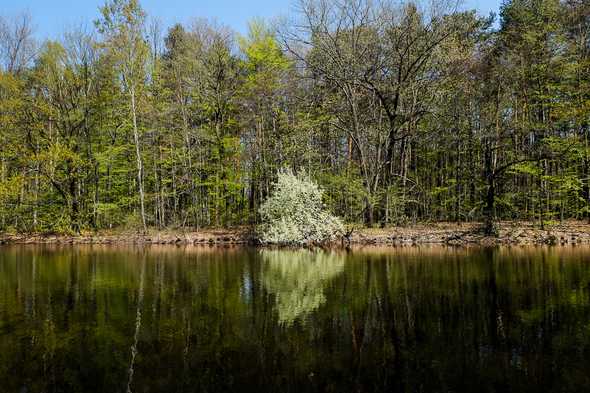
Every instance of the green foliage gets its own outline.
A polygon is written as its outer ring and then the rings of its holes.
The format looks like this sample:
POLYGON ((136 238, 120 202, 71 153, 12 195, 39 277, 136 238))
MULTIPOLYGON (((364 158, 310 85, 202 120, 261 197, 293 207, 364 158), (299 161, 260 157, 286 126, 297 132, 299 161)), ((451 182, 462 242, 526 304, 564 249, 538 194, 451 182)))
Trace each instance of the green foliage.
POLYGON ((244 89, 272 89, 279 81, 280 73, 286 71, 291 65, 290 61, 286 58, 273 33, 264 23, 262 20, 254 20, 249 25, 249 32, 248 37, 240 37, 239 41, 240 47, 245 57, 245 68, 247 72, 247 81, 244 89))
MULTIPOLYGON (((539 221, 590 218, 590 95, 588 5, 554 0, 514 0, 503 3, 499 26, 471 11, 449 13, 429 24, 428 8, 363 2, 373 18, 362 18, 350 2, 325 1, 322 13, 317 2, 308 2, 306 15, 278 34, 266 21, 254 20, 243 38, 221 25, 203 21, 171 27, 162 39, 161 25, 150 23, 138 0, 109 0, 101 7, 95 25, 99 34, 72 29, 61 40, 35 45, 26 27, 21 38, 8 35, 4 39, 25 43, 11 57, 0 51, 0 230, 33 231, 74 231, 122 226, 136 227, 138 214, 152 227, 219 227, 260 224, 260 208, 271 192, 277 171, 286 166, 309 174, 323 187, 322 202, 349 223, 384 226, 418 221, 523 219, 539 221)), ((301 229, 286 221, 276 221, 282 232, 302 237, 301 229)))
POLYGON ((362 221, 361 214, 363 210, 366 198, 369 197, 358 173, 344 172, 346 173, 321 173, 317 176, 319 183, 325 191, 324 194, 324 200, 330 211, 338 211, 349 222, 357 223, 362 221))

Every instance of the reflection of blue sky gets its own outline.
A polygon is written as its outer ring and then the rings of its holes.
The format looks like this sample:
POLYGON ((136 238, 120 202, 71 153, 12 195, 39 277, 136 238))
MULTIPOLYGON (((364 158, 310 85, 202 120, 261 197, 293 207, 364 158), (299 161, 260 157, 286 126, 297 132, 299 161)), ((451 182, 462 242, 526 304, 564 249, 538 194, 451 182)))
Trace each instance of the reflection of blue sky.
POLYGON ((253 285, 250 271, 246 270, 243 275, 242 280, 242 284, 240 290, 241 297, 244 301, 246 303, 250 303, 251 301, 252 285, 253 285))

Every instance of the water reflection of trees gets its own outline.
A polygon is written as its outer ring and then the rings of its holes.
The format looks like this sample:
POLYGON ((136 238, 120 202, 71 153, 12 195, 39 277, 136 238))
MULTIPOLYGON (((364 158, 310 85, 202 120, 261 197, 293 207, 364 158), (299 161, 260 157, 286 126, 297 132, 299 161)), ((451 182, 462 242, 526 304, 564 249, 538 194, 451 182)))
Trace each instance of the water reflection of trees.
POLYGON ((263 285, 266 290, 275 296, 276 306, 278 312, 279 324, 291 325, 294 321, 311 313, 327 301, 324 292, 324 285, 344 271, 344 257, 334 252, 303 250, 292 251, 262 250, 263 264, 263 285))
POLYGON ((135 391, 452 391, 474 391, 481 386, 498 386, 506 391, 540 391, 546 381, 554 381, 546 391, 580 391, 579 386, 588 386, 587 360, 590 349, 590 274, 589 249, 448 249, 440 248, 369 249, 343 253, 207 249, 167 247, 143 252, 133 249, 72 248, 50 251, 11 248, 0 251, 0 380, 5 381, 2 391, 123 391, 129 378, 130 347, 137 350, 131 387, 135 391), (137 326, 137 310, 141 310, 141 327, 137 326))

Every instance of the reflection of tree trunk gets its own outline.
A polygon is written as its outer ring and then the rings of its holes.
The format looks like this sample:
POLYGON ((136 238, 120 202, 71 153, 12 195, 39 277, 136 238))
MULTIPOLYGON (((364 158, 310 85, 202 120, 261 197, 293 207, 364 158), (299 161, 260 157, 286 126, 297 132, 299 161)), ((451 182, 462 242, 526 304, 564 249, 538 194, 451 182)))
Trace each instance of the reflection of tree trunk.
POLYGON ((42 339, 44 344, 44 351, 42 356, 43 362, 43 373, 45 377, 50 379, 49 386, 56 386, 56 377, 54 364, 55 346, 55 325, 53 320, 52 303, 52 296, 51 289, 49 288, 46 296, 47 302, 47 309, 46 311, 47 315, 44 322, 43 333, 42 339))
MULTIPOLYGON (((385 271, 386 264, 382 262, 381 266, 384 271, 379 272, 380 290, 382 294, 382 301, 380 302, 382 315, 381 321, 382 320, 386 331, 388 331, 390 340, 394 350, 393 359, 394 369, 398 371, 404 370, 401 355, 401 340, 396 325, 395 311, 392 303, 392 299, 389 286, 387 271, 385 271)), ((399 384, 394 391, 406 391, 403 384, 404 380, 403 375, 398 375, 395 381, 399 384)), ((406 294, 406 304, 408 312, 408 324, 413 324, 413 318, 410 314, 410 309, 409 302, 406 294)), ((406 283, 405 291, 407 292, 408 288, 406 283)))
POLYGON ((273 368, 266 367, 266 349, 272 347, 272 343, 268 343, 266 339, 268 335, 269 326, 273 326, 274 322, 274 316, 271 304, 272 298, 264 293, 259 285, 262 279, 263 273, 260 266, 255 263, 250 263, 251 279, 251 296, 254 328, 259 332, 259 348, 262 348, 258 351, 259 359, 259 369, 263 371, 260 374, 260 382, 261 386, 268 386, 270 379, 266 371, 273 368))
POLYGON ((360 323, 356 324, 352 311, 350 311, 352 345, 354 354, 353 364, 356 371, 356 382, 359 387, 361 386, 362 356, 364 340, 366 331, 367 321, 371 301, 370 298, 370 285, 372 274, 372 264, 370 261, 367 265, 367 274, 365 284, 365 293, 367 301, 366 307, 364 307, 359 319, 360 323))
POLYGON ((489 260, 489 267, 487 285, 487 290, 489 294, 488 305, 489 314, 488 315, 488 321, 489 325, 488 330, 490 337, 492 348, 497 351, 499 344, 499 340, 498 336, 499 328, 499 318, 498 318, 500 311, 498 305, 498 289, 496 279, 496 274, 494 266, 494 251, 490 249, 485 252, 487 255, 486 260, 489 260))
POLYGON ((32 295, 31 314, 32 318, 36 316, 36 282, 37 264, 36 257, 34 254, 32 257, 32 292, 31 290, 32 295))
POLYGON ((136 310, 136 321, 135 326, 134 341, 131 347, 131 356, 130 363, 128 371, 127 393, 132 393, 131 386, 133 381, 135 361, 136 356, 138 352, 137 348, 138 344, 138 340, 139 332, 141 328, 142 315, 142 311, 144 292, 144 280, 146 263, 145 260, 145 256, 143 256, 142 261, 142 267, 140 275, 140 282, 137 305, 136 310))
POLYGON ((183 358, 183 383, 182 390, 186 386, 188 386, 188 380, 187 376, 189 371, 189 362, 188 357, 190 350, 190 340, 192 332, 191 325, 191 313, 190 308, 183 310, 184 339, 183 358))
POLYGON ((69 276, 69 280, 65 306, 66 310, 64 314, 65 324, 67 328, 69 326, 69 322, 70 314, 74 309, 76 304, 77 296, 78 279, 77 270, 79 264, 75 257, 71 255, 70 259, 69 276))
MULTIPOLYGON (((404 264, 403 269, 403 278, 405 290, 404 293, 406 309, 407 327, 407 331, 414 331, 414 334, 416 333, 414 330, 415 328, 413 309, 409 294, 407 278, 407 270, 404 264)), ((387 285, 386 290, 389 296, 389 289, 387 285)))

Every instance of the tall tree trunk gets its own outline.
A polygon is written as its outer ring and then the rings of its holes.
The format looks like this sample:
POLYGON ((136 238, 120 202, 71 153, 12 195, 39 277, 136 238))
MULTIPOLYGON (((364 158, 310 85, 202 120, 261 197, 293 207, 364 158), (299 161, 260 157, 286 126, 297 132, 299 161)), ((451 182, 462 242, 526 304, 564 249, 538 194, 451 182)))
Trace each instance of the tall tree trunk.
POLYGON ((373 205, 370 200, 369 197, 365 197, 365 223, 368 227, 372 227, 374 223, 374 209, 373 205))
MULTIPOLYGON (((589 146, 588 139, 588 126, 584 126, 584 148, 583 173, 583 179, 586 179, 583 183, 582 191, 585 207, 590 206, 590 158, 588 155, 588 150, 589 146)), ((586 210, 585 215, 589 224, 590 224, 590 211, 586 210)))
POLYGON ((133 86, 130 91, 132 116, 134 139, 136 153, 137 173, 137 177, 140 200, 140 205, 142 224, 144 233, 147 232, 147 229, 145 213, 144 192, 143 185, 143 164, 141 156, 139 140, 139 136, 137 124, 136 101, 135 93, 135 89, 133 86))
MULTIPOLYGON (((40 184, 39 180, 40 166, 38 159, 35 170, 34 183, 34 196, 33 219, 33 230, 36 230, 38 225, 38 212, 39 198, 40 184)), ((40 154, 39 153, 39 143, 37 140, 36 147, 36 155, 40 154)))
MULTIPOLYGON (((71 199, 71 209, 70 214, 71 226, 72 230, 79 234, 80 230, 79 215, 80 210, 79 199, 77 193, 77 181, 76 176, 70 180, 69 185, 69 191, 71 199)), ((69 175, 72 176, 72 174, 69 175)))
POLYGON ((493 176, 487 176, 487 187, 485 204, 484 211, 484 231, 486 235, 493 235, 495 232, 495 224, 494 226, 495 216, 495 180, 493 176))
POLYGON ((486 144, 485 155, 485 175, 487 186, 484 210, 484 233, 487 235, 493 235, 495 232, 495 227, 494 223, 495 219, 495 206, 496 184, 496 174, 494 168, 493 154, 491 144, 488 140, 486 144))

